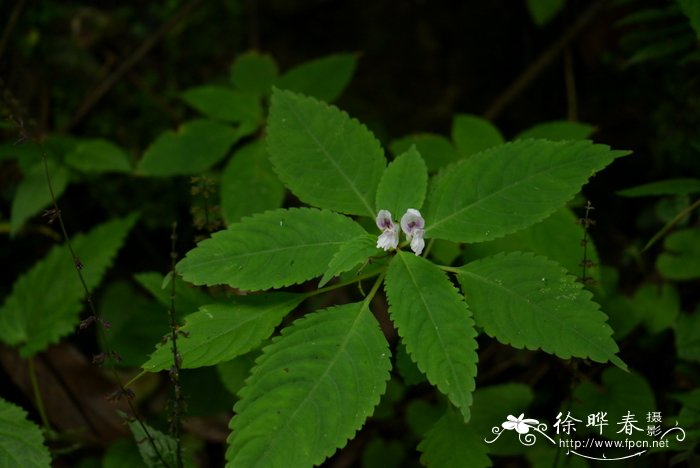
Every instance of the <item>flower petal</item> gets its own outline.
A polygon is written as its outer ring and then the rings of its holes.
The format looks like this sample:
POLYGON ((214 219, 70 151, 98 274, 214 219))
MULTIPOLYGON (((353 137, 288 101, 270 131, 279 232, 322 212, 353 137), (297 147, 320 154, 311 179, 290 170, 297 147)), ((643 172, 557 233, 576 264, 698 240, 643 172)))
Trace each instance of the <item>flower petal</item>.
POLYGON ((384 230, 394 227, 394 222, 393 222, 391 213, 387 210, 380 210, 377 215, 376 224, 379 229, 384 230))
POLYGON ((418 210, 410 208, 406 212, 402 217, 400 222, 402 230, 410 240, 414 234, 415 229, 423 229, 425 226, 425 221, 421 214, 418 210))

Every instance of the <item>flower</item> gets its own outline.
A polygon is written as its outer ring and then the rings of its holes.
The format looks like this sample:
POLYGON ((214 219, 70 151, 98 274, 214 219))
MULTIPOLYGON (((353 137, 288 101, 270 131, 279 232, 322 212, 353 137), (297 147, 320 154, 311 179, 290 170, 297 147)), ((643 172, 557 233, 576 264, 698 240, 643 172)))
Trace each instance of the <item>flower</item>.
POLYGON ((420 255, 425 247, 424 234, 425 221, 421 214, 418 210, 410 208, 406 212, 402 217, 400 223, 402 229, 410 243, 411 249, 416 255, 420 255))
POLYGON ((503 422, 502 427, 507 430, 511 430, 515 429, 519 434, 527 434, 530 428, 536 426, 540 421, 533 419, 524 419, 524 413, 522 413, 516 418, 511 415, 506 416, 508 421, 503 422))
POLYGON ((385 250, 386 251, 390 249, 397 249, 399 238, 399 227, 393 222, 391 214, 388 210, 379 210, 376 220, 377 227, 382 230, 382 234, 378 238, 377 243, 377 247, 385 250))

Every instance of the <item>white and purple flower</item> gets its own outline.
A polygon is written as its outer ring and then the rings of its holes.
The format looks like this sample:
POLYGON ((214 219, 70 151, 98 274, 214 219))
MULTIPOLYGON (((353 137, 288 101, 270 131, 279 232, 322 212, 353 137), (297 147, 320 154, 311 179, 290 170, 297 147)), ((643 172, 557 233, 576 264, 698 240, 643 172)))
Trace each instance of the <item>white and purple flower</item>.
POLYGON ((397 249, 399 238, 399 228, 392 219, 391 213, 387 210, 379 210, 376 220, 376 224, 379 229, 383 231, 381 235, 378 237, 377 244, 377 248, 380 248, 386 251, 392 249, 397 249))
POLYGON ((418 210, 411 208, 404 214, 400 221, 401 227, 407 238, 410 242, 411 250, 417 255, 421 254, 425 246, 424 236, 425 232, 425 221, 421 214, 418 210))

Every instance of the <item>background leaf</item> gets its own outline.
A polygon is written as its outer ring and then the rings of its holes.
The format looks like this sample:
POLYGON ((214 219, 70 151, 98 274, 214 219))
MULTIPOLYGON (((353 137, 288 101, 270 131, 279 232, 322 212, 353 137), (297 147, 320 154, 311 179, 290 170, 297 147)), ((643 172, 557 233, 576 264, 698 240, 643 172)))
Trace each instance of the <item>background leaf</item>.
POLYGON ((27 419, 27 414, 23 409, 0 398, 0 467, 5 468, 28 467, 44 468, 51 465, 51 457, 47 448, 44 444, 44 439, 40 428, 34 423, 27 419))
POLYGON ((336 54, 319 58, 299 65, 287 71, 276 81, 275 87, 314 97, 326 102, 333 102, 340 96, 349 83, 354 73, 357 60, 357 54, 336 54))
MULTIPOLYGON (((182 356, 182 368, 194 368, 213 365, 242 355, 256 348, 265 338, 269 337, 287 314, 291 311, 304 299, 303 295, 287 293, 270 293, 262 295, 235 296, 225 303, 204 305, 196 312, 187 316, 181 329, 190 335, 178 339, 178 351, 182 356)), ((169 368, 172 364, 171 342, 161 345, 141 367, 147 371, 154 372, 169 368)))
POLYGON ((669 279, 676 280, 689 280, 700 277, 700 229, 685 229, 671 234, 667 237, 664 244, 665 248, 665 252, 660 255, 657 260, 657 267, 663 276, 669 279))
MULTIPOLYGON (((135 420, 129 420, 128 424, 137 445, 143 461, 148 468, 161 468, 166 466, 171 467, 178 466, 175 439, 148 425, 144 424, 153 441, 153 444, 149 441, 143 428, 139 422, 135 420), (165 466, 160 459, 165 460, 165 466)), ((184 466, 192 466, 188 462, 184 466)))
POLYGON ((222 213, 228 224, 238 222, 243 217, 269 210, 278 208, 282 205, 285 194, 285 188, 273 170, 263 142, 258 140, 251 143, 237 150, 228 163, 222 175, 220 190, 222 213))
MULTIPOLYGON (((472 245, 465 249, 463 259, 468 262, 484 257, 495 255, 504 251, 529 251, 555 261, 562 266, 571 274, 580 278, 582 271, 580 264, 583 259, 583 248, 580 243, 583 238, 583 228, 576 222, 578 217, 569 209, 564 207, 542 221, 517 232, 492 241, 482 242, 472 245)), ((587 258, 599 266, 600 261, 594 244, 589 236, 587 247, 587 258)), ((600 282, 600 267, 587 268, 586 275, 600 282)))
MULTIPOLYGON (((609 426, 603 426, 603 436, 610 439, 617 440, 632 439, 641 437, 646 439, 646 432, 636 432, 632 435, 627 435, 623 432, 617 432, 622 428, 618 424, 628 411, 635 415, 638 422, 636 426, 645 429, 647 425, 646 418, 648 412, 658 411, 655 400, 653 391, 644 377, 634 372, 624 372, 616 368, 607 368, 602 375, 600 384, 593 382, 583 382, 573 390, 571 414, 584 421, 578 424, 578 432, 590 433, 594 432, 598 434, 601 430, 597 427, 585 427, 586 420, 585 415, 594 414, 600 411, 606 411, 609 426)), ((671 421, 665 421, 666 425, 671 421)))
MULTIPOLYGON (((57 245, 41 260, 15 281, 10 295, 0 309, 0 340, 12 346, 19 346, 21 355, 27 357, 45 349, 60 338, 70 333, 77 324, 85 294, 77 275, 66 245, 57 245)), ((75 236, 72 242, 73 248, 84 266, 82 272, 89 289, 96 288, 137 218, 133 215, 126 218, 117 218, 95 227, 88 233, 75 236)))
POLYGON ((625 369, 625 364, 617 357, 618 347, 611 337, 613 331, 606 323, 607 317, 591 299, 591 293, 584 289, 575 277, 569 275, 557 264, 545 258, 526 253, 515 253, 502 254, 473 262, 460 268, 458 278, 463 288, 476 322, 489 335, 503 343, 517 348, 540 349, 564 359, 572 357, 587 357, 598 362, 609 361, 625 369))
POLYGON ((682 314, 678 316, 675 326, 675 340, 678 356, 683 359, 691 361, 700 362, 700 336, 697 332, 700 328, 700 304, 692 314, 682 314))
MULTIPOLYGON (((176 277, 175 298, 175 308, 178 315, 192 313, 198 310, 200 306, 218 301, 200 288, 196 288, 176 277)), ((143 287, 167 310, 171 307, 171 287, 169 282, 163 287, 164 283, 162 274, 155 272, 142 272, 134 275, 134 279, 143 287)), ((168 281, 172 281, 171 277, 168 281)))
POLYGON ((589 138, 595 131, 595 127, 584 123, 567 121, 552 121, 538 124, 530 128, 525 130, 516 136, 513 140, 524 139, 546 139, 554 141, 573 140, 584 140, 589 138))
POLYGON ((438 177, 428 198, 426 213, 426 238, 435 237, 460 242, 478 242, 492 239, 524 228, 547 217, 571 199, 592 174, 608 165, 614 159, 627 153, 620 151, 612 151, 606 146, 593 144, 587 141, 552 142, 545 140, 526 140, 501 145, 473 156, 452 166, 438 177))
POLYGON ((249 122, 255 123, 260 121, 262 117, 262 108, 256 95, 219 86, 206 85, 189 89, 182 93, 182 99, 193 108, 206 116, 232 123, 249 122))
POLYGON ((390 264, 385 283, 385 289, 389 303, 389 313, 409 354, 429 380, 459 408, 465 420, 469 421, 477 359, 475 333, 470 311, 461 296, 442 271, 425 259, 402 251, 398 251, 390 264))
POLYGON ((74 168, 84 172, 88 172, 103 173, 108 172, 127 173, 132 171, 129 155, 121 148, 115 144, 107 140, 101 139, 91 139, 82 141, 69 153, 66 155, 65 162, 74 168))
POLYGON ((619 195, 627 197, 641 197, 650 196, 673 195, 686 195, 696 193, 700 193, 700 179, 686 178, 679 178, 675 179, 668 179, 640 185, 615 192, 619 195))
POLYGON ((529 12, 534 22, 538 26, 543 26, 552 20, 564 7, 566 3, 566 0, 528 0, 526 1, 529 12))
POLYGON ((497 145, 502 144, 504 140, 499 130, 489 121, 475 115, 463 114, 459 114, 454 116, 452 127, 452 139, 458 151, 462 157, 467 157, 497 145))
POLYGON ((481 435, 472 430, 456 412, 448 410, 445 414, 432 428, 418 446, 418 450, 422 453, 420 460, 426 467, 455 468, 462 468, 466 467, 475 468, 488 467, 492 466, 491 460, 486 454, 484 443, 481 435))
POLYGON ((375 255, 382 252, 376 247, 377 237, 369 234, 364 234, 343 245, 336 253, 331 260, 326 271, 318 285, 319 289, 334 277, 342 273, 350 270, 368 259, 371 255, 375 255))
POLYGON ((377 211, 384 209, 389 210, 392 214, 397 222, 409 208, 421 210, 427 189, 428 179, 427 168, 416 148, 412 146, 408 151, 400 155, 393 161, 389 165, 384 172, 377 189, 376 204, 377 211))
MULTIPOLYGON (((43 161, 39 161, 29 167, 18 187, 12 200, 10 224, 12 234, 16 234, 25 222, 29 218, 50 205, 51 199, 47 184, 45 169, 43 161)), ((55 197, 59 199, 68 185, 69 174, 66 168, 52 160, 47 159, 48 169, 55 197)))
POLYGON ((238 56, 231 67, 230 74, 231 83, 239 90, 257 95, 265 95, 270 94, 272 86, 278 75, 278 71, 277 64, 271 56, 266 54, 261 54, 255 51, 250 51, 238 56))
POLYGON ((245 219, 240 223, 231 225, 228 229, 214 233, 212 237, 201 242, 178 263, 177 270, 185 280, 198 285, 226 284, 245 290, 261 290, 299 283, 323 274, 333 256, 344 244, 365 232, 359 225, 347 217, 329 211, 303 208, 270 211, 245 219))
POLYGON ((391 141, 390 146, 391 152, 395 155, 402 154, 409 150, 414 145, 423 159, 429 171, 434 172, 451 163, 457 161, 460 157, 450 140, 440 135, 428 133, 419 133, 410 135, 391 141))
POLYGON ((236 414, 230 424, 232 431, 227 452, 227 461, 234 466, 250 466, 255 465, 272 467, 309 466, 319 464, 345 443, 362 425, 377 404, 389 378, 390 356, 388 345, 376 321, 365 303, 354 303, 319 311, 298 320, 263 350, 263 355, 258 359, 245 388, 241 392, 242 399, 233 407, 236 414))
POLYGON ((235 129, 225 124, 210 120, 199 119, 183 123, 176 132, 167 131, 160 135, 146 150, 138 166, 140 172, 148 175, 163 176, 195 174, 206 170, 219 161, 226 155, 229 149, 241 136, 235 129))
POLYGON ((381 146, 369 130, 340 110, 311 98, 285 91, 273 90, 267 136, 267 147, 274 167, 280 178, 295 195, 305 202, 323 208, 327 208, 346 213, 375 217, 374 208, 376 189, 386 164, 381 146))
POLYGON ((677 0, 677 2, 684 14, 688 17, 689 21, 695 32, 699 40, 700 38, 700 4, 693 0, 677 0))

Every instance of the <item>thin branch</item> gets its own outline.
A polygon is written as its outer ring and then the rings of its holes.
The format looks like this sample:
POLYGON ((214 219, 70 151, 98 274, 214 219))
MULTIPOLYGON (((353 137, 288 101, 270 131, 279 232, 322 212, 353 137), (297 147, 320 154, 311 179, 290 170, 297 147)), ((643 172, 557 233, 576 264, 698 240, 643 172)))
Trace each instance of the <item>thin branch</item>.
POLYGON ((575 23, 568 28, 562 36, 547 49, 527 68, 522 72, 520 76, 499 95, 483 114, 486 119, 492 120, 496 119, 505 108, 522 92, 529 86, 531 82, 541 74, 559 55, 582 30, 591 23, 608 0, 598 0, 589 6, 577 19, 575 23))
POLYGON ((176 249, 177 231, 177 224, 175 221, 172 226, 171 241, 171 250, 170 254, 171 262, 171 290, 169 314, 171 335, 170 336, 172 345, 173 365, 170 371, 170 377, 173 384, 173 410, 171 426, 171 430, 176 442, 176 459, 178 468, 182 468, 183 464, 182 459, 181 434, 181 418, 183 410, 183 405, 182 394, 179 377, 181 368, 182 360, 177 348, 177 336, 179 332, 176 317, 175 305, 176 291, 176 267, 177 253, 176 249))
POLYGON ((122 77, 154 47, 158 41, 181 21, 189 16, 191 12, 202 0, 192 0, 182 7, 157 30, 148 37, 118 68, 87 95, 73 117, 60 131, 67 132, 76 126, 93 108, 119 81, 122 77))
POLYGON ((567 102, 567 120, 574 122, 578 120, 578 104, 576 86, 575 75, 573 61, 573 55, 570 47, 566 49, 564 56, 564 72, 566 92, 567 102))

